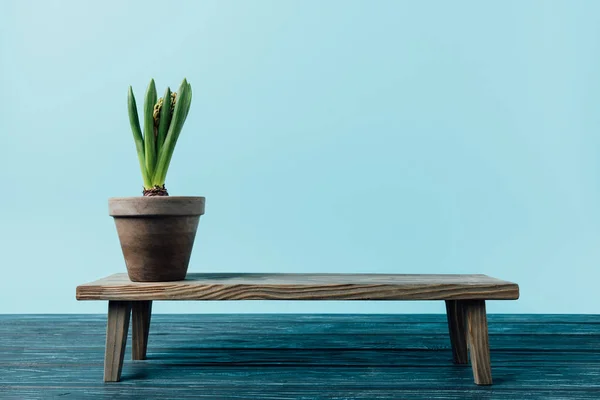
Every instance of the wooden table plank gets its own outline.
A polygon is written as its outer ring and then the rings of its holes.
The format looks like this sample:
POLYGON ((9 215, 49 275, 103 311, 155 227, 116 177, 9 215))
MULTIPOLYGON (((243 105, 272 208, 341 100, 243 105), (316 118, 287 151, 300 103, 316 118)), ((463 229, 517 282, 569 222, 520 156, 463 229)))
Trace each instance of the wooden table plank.
POLYGON ((140 283, 130 281, 126 274, 117 274, 89 283, 77 287, 76 296, 78 300, 274 300, 473 300, 513 300, 519 298, 519 289, 517 284, 493 278, 485 275, 395 274, 315 274, 239 273, 191 273, 184 281, 140 283))

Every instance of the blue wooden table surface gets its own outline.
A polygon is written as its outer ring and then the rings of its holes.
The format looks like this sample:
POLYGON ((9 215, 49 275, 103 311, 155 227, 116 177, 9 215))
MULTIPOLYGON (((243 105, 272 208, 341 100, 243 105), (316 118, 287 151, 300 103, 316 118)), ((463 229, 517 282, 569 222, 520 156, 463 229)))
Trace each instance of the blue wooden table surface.
POLYGON ((488 316, 494 386, 478 387, 473 384, 470 366, 453 366, 446 317, 442 315, 158 315, 153 316, 149 342, 148 361, 132 361, 128 347, 121 383, 104 384, 102 380, 106 322, 106 315, 0 315, 0 399, 92 398, 161 399, 394 399, 413 398, 436 399, 600 399, 600 315, 492 315, 488 316))

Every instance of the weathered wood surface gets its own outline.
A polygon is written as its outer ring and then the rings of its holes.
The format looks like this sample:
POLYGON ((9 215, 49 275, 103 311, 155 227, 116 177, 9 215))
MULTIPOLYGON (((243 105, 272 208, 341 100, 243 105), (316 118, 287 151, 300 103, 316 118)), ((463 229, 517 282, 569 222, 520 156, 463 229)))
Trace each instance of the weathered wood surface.
POLYGON ((451 300, 484 299, 507 300, 519 298, 519 289, 517 284, 489 277, 485 275, 430 275, 372 274, 287 274, 265 273, 191 273, 184 281, 143 283, 130 281, 126 274, 117 274, 89 283, 78 286, 76 290, 77 300, 451 300))
POLYGON ((492 379, 488 333, 488 326, 486 316, 485 300, 471 300, 459 302, 464 309, 466 320, 468 345, 474 378, 475 383, 479 385, 492 385, 492 379))
POLYGON ((452 346, 453 362, 456 364, 467 364, 468 362, 467 338, 465 312, 462 302, 454 300, 446 300, 446 310, 451 346, 452 346))
POLYGON ((600 391, 600 315, 488 315, 494 386, 473 386, 471 367, 453 365, 447 322, 444 315, 159 315, 153 316, 147 361, 129 361, 131 351, 128 347, 120 384, 102 384, 106 315, 62 315, 34 316, 0 315, 0 399, 92 398, 163 399, 176 398, 269 399, 387 399, 410 398, 461 399, 597 399, 600 391))
POLYGON ((108 307, 108 314, 106 334, 104 369, 104 382, 116 382, 120 380, 122 369, 130 321, 131 307, 131 303, 122 301, 110 301, 108 307))
POLYGON ((151 319, 152 301, 136 301, 132 303, 132 360, 146 360, 148 338, 151 319))

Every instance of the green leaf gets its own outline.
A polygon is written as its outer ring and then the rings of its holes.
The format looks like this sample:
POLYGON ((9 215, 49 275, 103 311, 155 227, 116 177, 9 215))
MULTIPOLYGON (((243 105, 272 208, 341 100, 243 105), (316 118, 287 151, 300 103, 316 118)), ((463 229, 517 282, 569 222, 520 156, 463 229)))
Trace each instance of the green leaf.
POLYGON ((158 155, 155 172, 152 181, 153 185, 164 185, 167 173, 177 140, 180 134, 190 108, 192 96, 191 85, 188 84, 185 78, 179 88, 177 101, 174 109, 171 123, 164 143, 158 155))
POLYGON ((153 115, 154 107, 157 101, 157 94, 154 80, 152 79, 149 84, 146 93, 144 107, 144 133, 145 155, 145 162, 147 171, 149 176, 152 177, 154 173, 156 162, 156 140, 154 134, 154 120, 153 115))
POLYGON ((144 143, 139 121, 136 102, 131 85, 128 92, 128 111, 131 129, 132 131, 137 153, 141 171, 145 189, 146 188, 151 188, 152 186, 150 177, 146 169, 145 162, 144 143))
POLYGON ((158 135, 156 141, 156 154, 159 154, 165 140, 171 120, 172 115, 171 112, 171 92, 168 86, 163 97, 163 102, 162 107, 160 113, 160 119, 159 124, 158 135))

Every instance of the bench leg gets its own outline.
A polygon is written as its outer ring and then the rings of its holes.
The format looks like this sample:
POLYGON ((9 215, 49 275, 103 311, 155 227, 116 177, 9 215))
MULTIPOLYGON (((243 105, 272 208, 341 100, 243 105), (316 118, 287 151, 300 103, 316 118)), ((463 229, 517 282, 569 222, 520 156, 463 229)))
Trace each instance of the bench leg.
POLYGON ((131 302, 125 301, 109 301, 105 355, 104 366, 104 382, 117 382, 120 380, 122 369, 125 350, 128 332, 131 309, 131 302))
POLYGON ((453 362, 456 364, 468 364, 466 323, 464 305, 462 301, 452 300, 446 300, 446 307, 448 324, 453 358, 453 362))
POLYGON ((487 321, 485 304, 485 300, 470 300, 464 302, 468 331, 468 339, 470 355, 475 384, 479 385, 492 385, 492 380, 487 321))
POLYGON ((132 360, 145 360, 146 358, 148 338, 151 316, 152 301, 132 301, 132 360))

